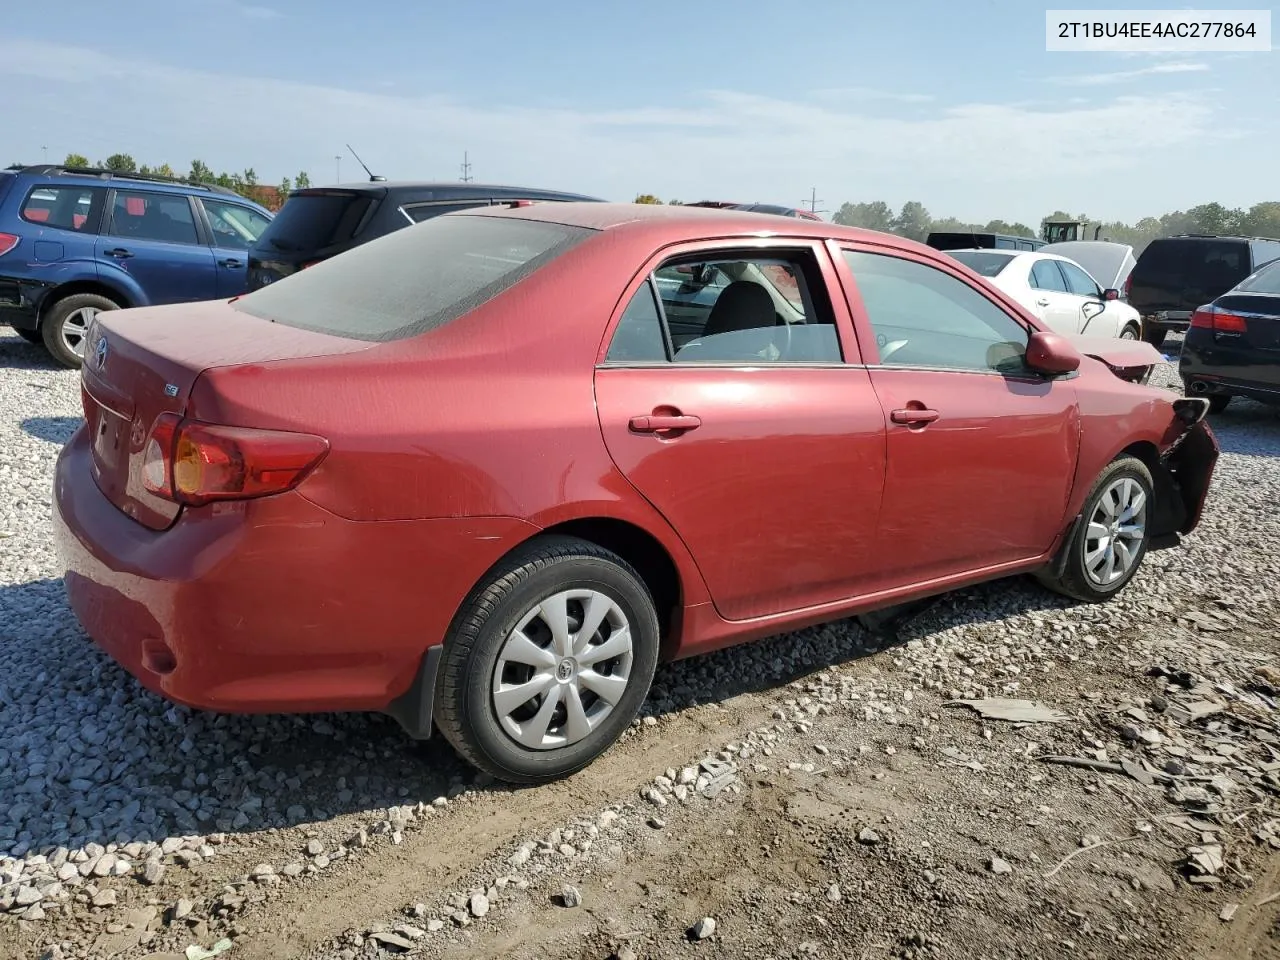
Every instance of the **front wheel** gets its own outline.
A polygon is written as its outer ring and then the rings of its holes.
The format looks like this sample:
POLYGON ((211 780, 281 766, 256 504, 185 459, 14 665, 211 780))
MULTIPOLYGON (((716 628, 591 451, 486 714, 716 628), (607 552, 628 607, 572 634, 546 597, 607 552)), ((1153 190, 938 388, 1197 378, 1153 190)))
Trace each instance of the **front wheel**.
POLYGON ((1082 508, 1083 522, 1065 546, 1066 556, 1061 577, 1042 572, 1038 578, 1047 587, 1072 598, 1093 603, 1105 601, 1120 592, 1137 572, 1149 544, 1149 519, 1153 504, 1153 485, 1150 471, 1139 459, 1126 455, 1113 460, 1096 480, 1082 508))
POLYGON ((586 540, 556 536, 533 541, 500 564, 467 598, 446 639, 436 685, 435 724, 464 759, 498 779, 527 785, 555 780, 582 769, 611 746, 636 716, 652 682, 659 651, 659 622, 652 596, 639 574, 622 558, 586 540))
POLYGON ((1137 341, 1141 338, 1139 327, 1133 323, 1129 323, 1120 331, 1119 338, 1123 340, 1137 341))

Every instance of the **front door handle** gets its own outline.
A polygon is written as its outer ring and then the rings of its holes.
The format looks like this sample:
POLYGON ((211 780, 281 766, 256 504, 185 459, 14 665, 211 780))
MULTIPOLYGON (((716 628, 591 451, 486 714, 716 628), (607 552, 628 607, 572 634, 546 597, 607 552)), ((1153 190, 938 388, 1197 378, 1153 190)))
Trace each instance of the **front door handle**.
POLYGON ((234 258, 228 258, 219 261, 219 265, 229 268, 238 268, 244 265, 241 260, 234 258))
POLYGON ((922 408, 905 408, 891 411, 891 422, 912 426, 922 426, 936 421, 939 417, 938 411, 922 408))
POLYGON ((694 429, 701 425, 701 420, 697 416, 677 414, 673 415, 666 415, 650 414, 652 415, 637 416, 630 418, 629 424, 631 431, 639 433, 656 433, 668 431, 686 431, 694 429))
POLYGON ((104 251, 104 255, 120 259, 126 259, 131 257, 134 255, 127 249, 118 247, 104 251))

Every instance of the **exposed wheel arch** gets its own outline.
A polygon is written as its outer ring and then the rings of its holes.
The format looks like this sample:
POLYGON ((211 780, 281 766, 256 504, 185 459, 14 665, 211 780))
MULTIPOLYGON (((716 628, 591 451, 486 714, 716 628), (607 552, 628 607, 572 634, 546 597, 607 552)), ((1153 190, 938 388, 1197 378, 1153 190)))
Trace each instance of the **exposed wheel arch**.
POLYGON ((92 280, 78 280, 62 284, 49 291, 40 302, 39 321, 43 322, 45 315, 54 304, 70 296, 81 294, 94 294, 115 302, 119 308, 127 308, 135 305, 120 290, 108 284, 92 280))

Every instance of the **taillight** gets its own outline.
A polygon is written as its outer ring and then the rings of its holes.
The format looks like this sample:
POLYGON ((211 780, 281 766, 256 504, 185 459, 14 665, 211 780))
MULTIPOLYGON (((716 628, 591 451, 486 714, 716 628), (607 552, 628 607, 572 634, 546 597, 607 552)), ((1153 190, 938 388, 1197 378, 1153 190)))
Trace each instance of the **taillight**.
POLYGON ((192 507, 218 500, 239 500, 268 496, 292 490, 326 456, 330 444, 320 436, 282 431, 234 427, 183 420, 173 414, 162 414, 156 421, 144 451, 142 470, 143 485, 153 494, 192 507))
POLYGON ((315 265, 323 261, 321 260, 315 260, 302 263, 300 269, 306 269, 315 265))
POLYGON ((14 248, 18 243, 20 238, 18 236, 5 233, 0 233, 0 255, 6 254, 14 248))
POLYGON ((1247 333, 1247 323, 1244 317, 1220 310, 1211 305, 1207 305, 1197 309, 1191 317, 1190 326, 1194 328, 1207 329, 1217 333, 1238 335, 1247 333))

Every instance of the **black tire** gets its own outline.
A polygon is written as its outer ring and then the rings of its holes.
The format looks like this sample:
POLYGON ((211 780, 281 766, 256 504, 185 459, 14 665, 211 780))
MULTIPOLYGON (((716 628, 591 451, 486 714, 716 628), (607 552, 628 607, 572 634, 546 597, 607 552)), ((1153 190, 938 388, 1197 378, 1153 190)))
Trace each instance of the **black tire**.
POLYGON ((1113 460, 1099 475, 1084 502, 1082 512, 1084 520, 1065 546, 1066 558, 1061 577, 1056 577, 1048 570, 1036 575, 1043 585, 1054 591, 1078 600, 1091 603, 1104 602, 1119 593, 1138 571, 1145 556, 1150 538, 1150 521, 1154 506, 1153 484, 1150 472, 1144 463, 1135 457, 1126 455, 1113 460), (1131 479, 1139 484, 1145 497, 1145 522, 1131 566, 1113 582, 1102 584, 1089 575, 1085 559, 1090 521, 1099 509, 1102 500, 1116 482, 1123 479, 1131 479))
POLYGON ((459 611, 446 638, 435 687, 434 718, 438 729, 467 762, 498 779, 519 784, 535 784, 559 779, 581 770, 608 749, 634 719, 649 691, 659 655, 659 625, 653 597, 638 573, 623 558, 590 542, 573 537, 547 536, 530 542, 500 563, 472 592, 459 611), (504 727, 493 702, 493 685, 500 651, 522 617, 545 599, 562 590, 593 589, 613 601, 625 617, 632 636, 632 660, 626 687, 610 713, 586 737, 566 746, 546 749, 523 746, 504 727))
POLYGON ((64 337, 64 328, 69 318, 78 311, 87 308, 103 311, 119 309, 119 304, 98 294, 82 293, 64 297, 48 307, 41 320, 40 329, 45 348, 58 364, 69 369, 78 369, 81 365, 81 359, 68 345, 64 337))
POLYGON ((1120 339, 1137 340, 1141 339, 1141 331, 1139 326, 1133 323, 1129 323, 1120 331, 1120 339))
POLYGON ((1232 400, 1232 395, 1228 394, 1217 393, 1208 396, 1209 404, 1208 410, 1210 414, 1218 414, 1223 412, 1232 400))
POLYGON ((1143 338, 1145 341, 1158 348, 1165 342, 1168 332, 1165 328, 1151 328, 1144 331, 1143 338))
POLYGON ((42 335, 39 328, 32 330, 17 328, 13 328, 15 333, 25 340, 30 343, 42 343, 42 335))

